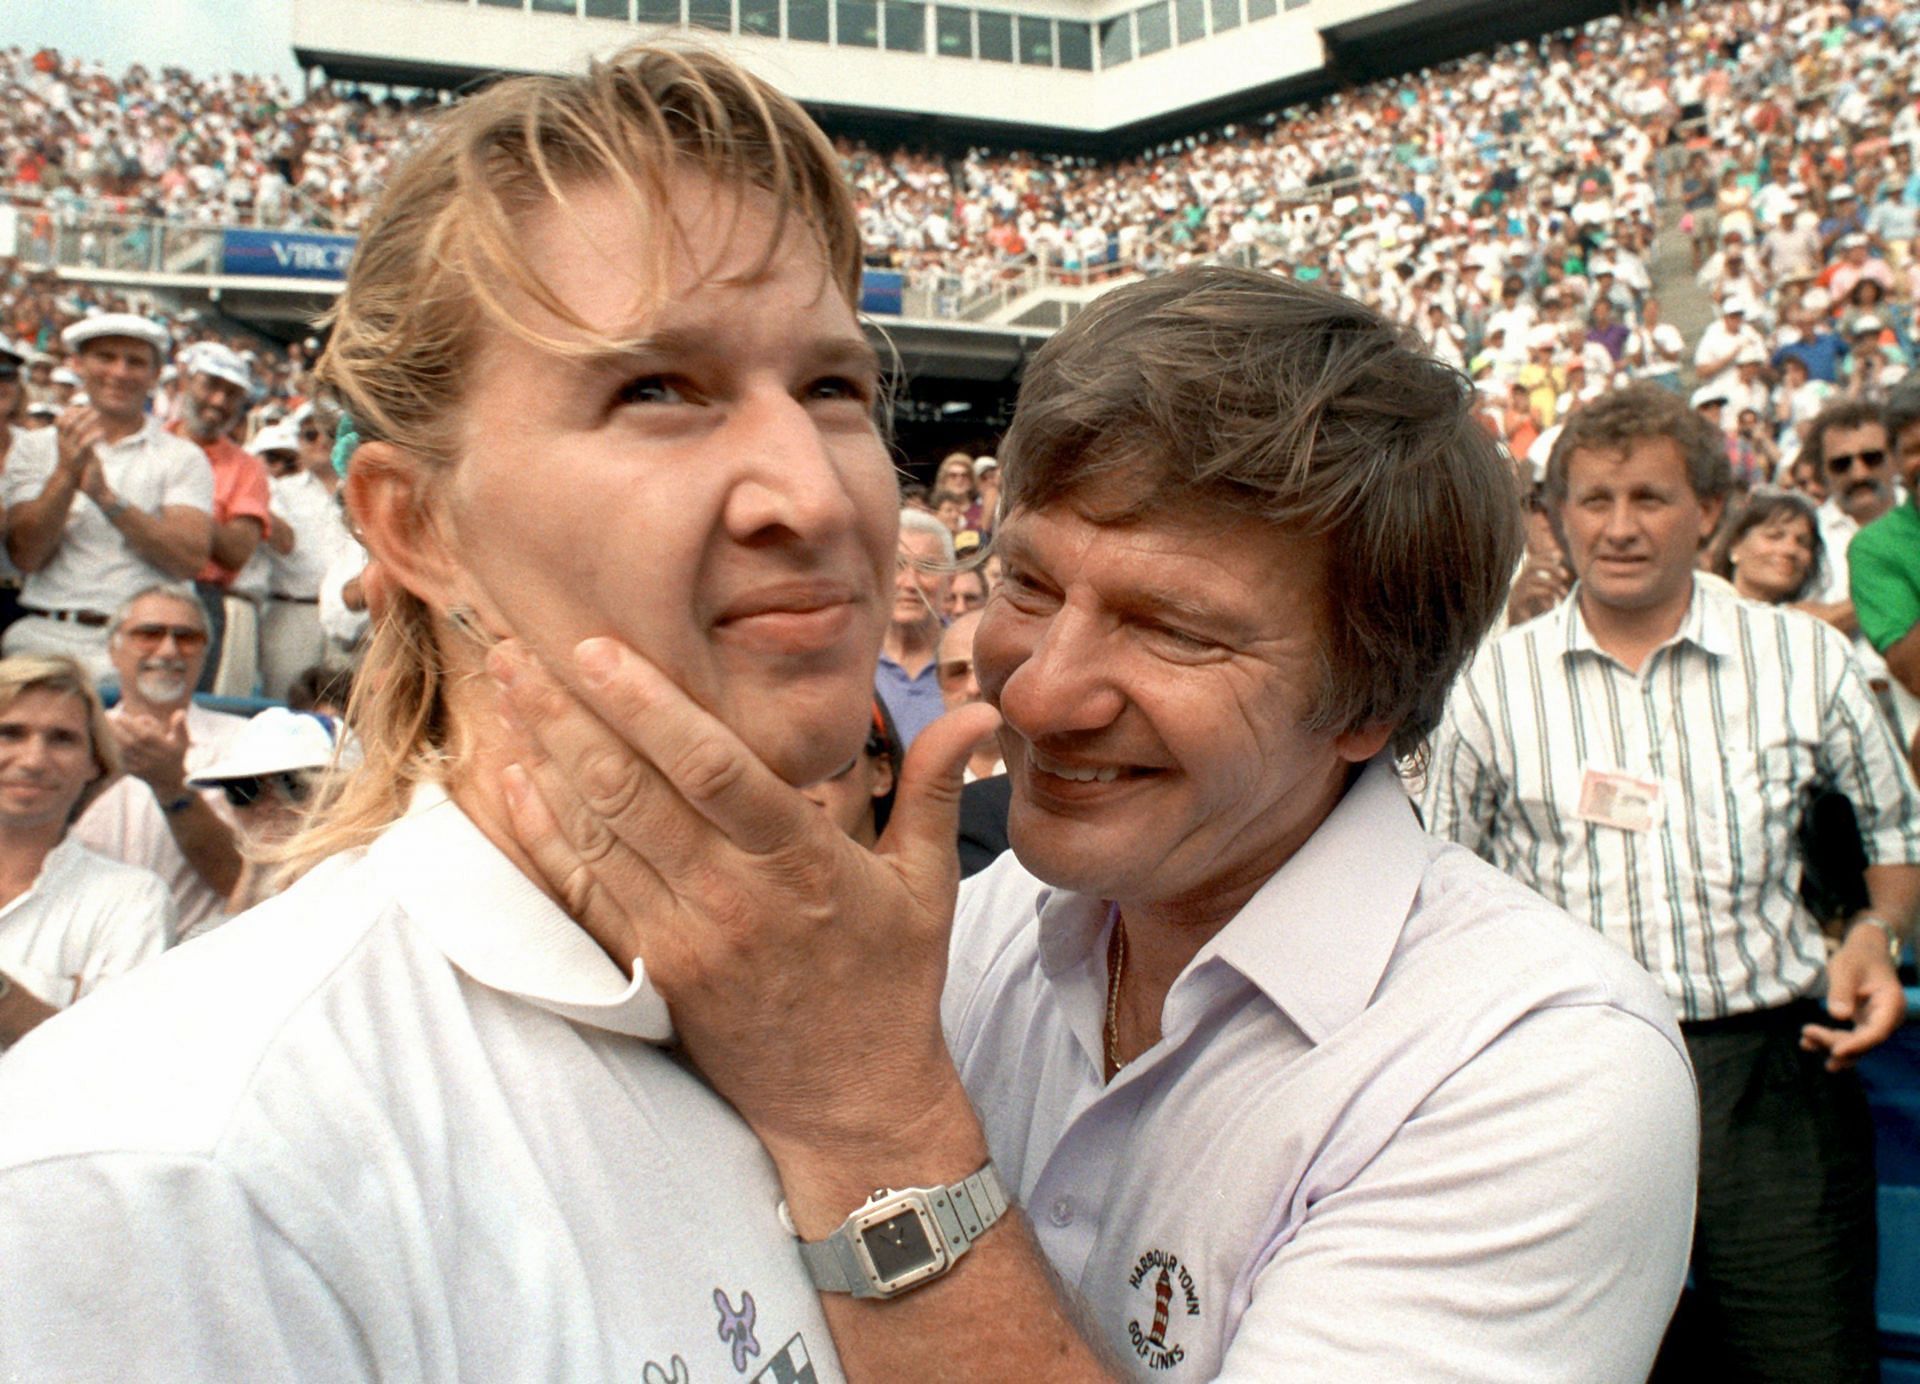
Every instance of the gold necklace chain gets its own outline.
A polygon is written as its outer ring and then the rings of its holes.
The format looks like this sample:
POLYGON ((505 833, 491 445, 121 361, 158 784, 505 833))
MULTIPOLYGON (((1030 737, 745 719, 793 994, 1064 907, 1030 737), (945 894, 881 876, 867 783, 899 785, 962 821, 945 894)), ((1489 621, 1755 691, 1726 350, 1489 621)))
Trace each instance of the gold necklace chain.
POLYGON ((1117 1011, 1120 988, 1127 956, 1127 945, 1123 921, 1116 915, 1108 949, 1109 975, 1103 1041, 1104 1057, 1110 1070, 1109 1076, 1116 1075, 1123 1065, 1119 1057, 1117 1023, 1117 1011))

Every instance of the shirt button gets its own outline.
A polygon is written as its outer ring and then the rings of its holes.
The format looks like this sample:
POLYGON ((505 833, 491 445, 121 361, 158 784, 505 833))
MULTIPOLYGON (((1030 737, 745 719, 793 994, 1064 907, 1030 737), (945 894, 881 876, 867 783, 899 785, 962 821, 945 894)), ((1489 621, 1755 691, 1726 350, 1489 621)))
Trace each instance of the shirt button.
POLYGON ((1054 1201, 1049 1209, 1048 1215, 1051 1223, 1057 1227, 1066 1227, 1073 1221, 1073 1205, 1070 1198, 1063 1196, 1054 1201))

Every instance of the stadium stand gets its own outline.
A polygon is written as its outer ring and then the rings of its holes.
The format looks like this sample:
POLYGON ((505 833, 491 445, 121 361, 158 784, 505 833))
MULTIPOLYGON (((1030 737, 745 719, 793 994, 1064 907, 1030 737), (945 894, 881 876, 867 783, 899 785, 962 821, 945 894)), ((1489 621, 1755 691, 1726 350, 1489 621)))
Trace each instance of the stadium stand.
MULTIPOLYGON (((1689 8, 1645 10, 1334 89, 1159 137, 1119 158, 1087 155, 1076 140, 890 146, 842 131, 836 143, 858 201, 870 268, 868 306, 901 344, 908 371, 940 379, 940 392, 902 390, 897 407, 901 444, 917 472, 957 445, 991 452, 1026 347, 1108 286, 1192 263, 1229 262, 1325 283, 1386 310, 1481 386, 1486 424, 1537 467, 1557 419, 1582 400, 1630 378, 1720 391, 1729 446, 1749 479, 1788 482, 1805 423, 1838 394, 1878 403, 1915 362, 1916 217, 1920 215, 1920 9, 1890 0, 1844 5, 1715 0, 1689 8)), ((61 331, 95 311, 143 311, 165 319, 177 350, 219 340, 245 356, 259 385, 238 441, 290 416, 308 395, 315 342, 303 321, 332 292, 340 261, 388 174, 451 94, 376 97, 339 80, 296 94, 270 78, 132 69, 116 74, 82 58, 17 48, 0 52, 0 331, 30 363, 22 426, 43 426, 72 391, 58 376, 61 331), (315 254, 313 270, 256 283, 233 264, 244 235, 315 254)), ((1880 1304, 1890 1378, 1920 1379, 1920 1281, 1909 1242, 1920 1217, 1920 1059, 1909 1034, 1865 1065, 1881 1111, 1883 1273, 1880 1304)), ((175 416, 180 381, 167 378, 154 404, 162 422, 175 416)))

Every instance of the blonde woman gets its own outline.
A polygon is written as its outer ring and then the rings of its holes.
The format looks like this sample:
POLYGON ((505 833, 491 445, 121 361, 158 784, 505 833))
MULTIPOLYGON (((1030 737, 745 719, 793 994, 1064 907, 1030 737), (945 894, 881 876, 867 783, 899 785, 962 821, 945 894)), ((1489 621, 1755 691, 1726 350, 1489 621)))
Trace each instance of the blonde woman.
POLYGON ((352 712, 366 759, 297 850, 307 874, 288 892, 46 1031, 0 1067, 0 1354, 21 1378, 105 1377, 125 1367, 168 1378, 600 1379, 838 1378, 820 1304, 775 1210, 782 1187, 749 1127, 671 1050, 668 1010, 636 957, 609 955, 530 879, 503 826, 514 785, 510 728, 483 665, 489 645, 508 636, 557 668, 591 635, 640 647, 791 783, 826 779, 860 749, 893 575, 897 489, 875 421, 877 363, 854 318, 860 258, 854 214, 831 148, 799 108, 716 55, 639 48, 575 77, 504 81, 455 108, 387 190, 361 241, 320 373, 358 433, 348 486, 351 509, 389 588, 352 712))

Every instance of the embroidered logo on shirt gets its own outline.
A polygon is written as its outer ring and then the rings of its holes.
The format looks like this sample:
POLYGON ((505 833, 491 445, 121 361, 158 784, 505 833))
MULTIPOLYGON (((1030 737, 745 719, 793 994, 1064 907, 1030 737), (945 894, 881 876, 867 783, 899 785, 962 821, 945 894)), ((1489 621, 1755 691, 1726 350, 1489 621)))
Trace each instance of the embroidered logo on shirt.
POLYGON ((796 1333, 779 1352, 770 1358, 768 1364, 754 1376, 750 1384, 817 1384, 817 1378, 801 1335, 796 1333))
POLYGON ((747 1370, 749 1357, 760 1355, 761 1347, 754 1333, 756 1307, 750 1292, 743 1291, 740 1308, 735 1312, 726 1293, 717 1287, 713 1294, 713 1301, 719 1313, 718 1332, 719 1339, 731 1345, 733 1369, 742 1374, 747 1370))
POLYGON ((1137 1319, 1128 1320, 1128 1337, 1136 1353, 1151 1370, 1172 1369, 1186 1357, 1185 1346, 1174 1341, 1174 1323, 1181 1317, 1200 1317, 1202 1308, 1193 1276, 1174 1253, 1153 1248, 1140 1256, 1129 1277, 1129 1288, 1152 1294, 1153 1310, 1147 1326, 1137 1319))

